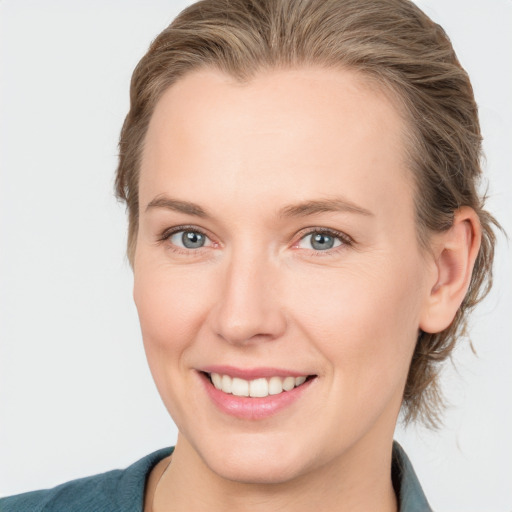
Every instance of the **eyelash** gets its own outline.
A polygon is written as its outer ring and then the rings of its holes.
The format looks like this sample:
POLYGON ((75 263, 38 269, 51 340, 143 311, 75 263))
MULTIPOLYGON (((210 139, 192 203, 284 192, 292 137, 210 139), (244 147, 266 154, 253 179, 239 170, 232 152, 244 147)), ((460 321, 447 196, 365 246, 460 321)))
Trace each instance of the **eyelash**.
POLYGON ((198 233, 209 239, 207 233, 201 229, 195 226, 187 225, 183 225, 179 226, 176 226, 172 228, 166 229, 159 237, 157 242, 162 243, 168 242, 168 248, 174 252, 186 255, 191 256, 193 252, 198 253, 204 248, 192 249, 183 249, 174 245, 169 241, 171 236, 182 231, 185 232, 189 231, 190 232, 198 233))
MULTIPOLYGON (((293 247, 296 247, 306 236, 314 234, 323 234, 338 239, 341 243, 339 246, 325 250, 319 250, 309 249, 314 256, 323 257, 327 257, 337 253, 354 243, 353 239, 346 234, 330 228, 308 228, 308 230, 300 233, 298 241, 294 243, 293 247)), ((202 247, 197 249, 183 249, 172 244, 169 241, 170 237, 175 234, 184 231, 188 231, 200 234, 209 239, 208 234, 198 227, 190 225, 182 225, 167 229, 157 238, 159 243, 169 242, 169 246, 172 251, 180 254, 184 254, 189 256, 193 253, 201 252, 202 247)))
POLYGON ((316 234, 324 234, 333 238, 338 239, 341 243, 339 246, 325 250, 318 250, 310 249, 311 254, 316 257, 327 257, 335 255, 349 246, 353 245, 353 239, 344 233, 330 228, 308 228, 308 230, 300 233, 298 242, 294 243, 294 247, 298 245, 303 239, 309 235, 316 234))

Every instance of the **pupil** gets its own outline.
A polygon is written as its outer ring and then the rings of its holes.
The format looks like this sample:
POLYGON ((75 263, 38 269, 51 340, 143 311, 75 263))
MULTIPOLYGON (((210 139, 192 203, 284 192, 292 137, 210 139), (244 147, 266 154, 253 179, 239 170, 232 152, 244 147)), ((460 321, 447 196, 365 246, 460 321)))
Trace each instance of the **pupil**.
POLYGON ((204 237, 201 233, 193 232, 188 231, 183 233, 182 238, 183 245, 187 248, 198 248, 203 246, 204 242, 204 237))
POLYGON ((324 250, 332 248, 334 244, 334 238, 330 236, 320 233, 316 233, 312 238, 312 244, 313 248, 320 250, 324 250))

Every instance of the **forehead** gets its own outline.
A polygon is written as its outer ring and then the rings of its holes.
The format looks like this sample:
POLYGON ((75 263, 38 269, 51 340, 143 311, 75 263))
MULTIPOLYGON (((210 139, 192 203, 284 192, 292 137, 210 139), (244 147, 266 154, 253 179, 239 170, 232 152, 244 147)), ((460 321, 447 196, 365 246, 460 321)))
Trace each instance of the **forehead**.
POLYGON ((157 104, 148 129, 142 162, 140 190, 141 204, 159 194, 186 193, 192 186, 196 194, 208 202, 208 192, 221 191, 227 199, 240 198, 246 209, 252 204, 261 206, 261 198, 282 198, 286 189, 290 200, 308 199, 307 194, 328 195, 334 191, 347 195, 366 208, 375 208, 385 203, 392 207, 397 193, 411 195, 411 179, 406 169, 404 141, 405 122, 388 95, 352 71, 317 68, 262 71, 248 82, 243 84, 217 70, 207 69, 191 72, 167 90, 157 104))

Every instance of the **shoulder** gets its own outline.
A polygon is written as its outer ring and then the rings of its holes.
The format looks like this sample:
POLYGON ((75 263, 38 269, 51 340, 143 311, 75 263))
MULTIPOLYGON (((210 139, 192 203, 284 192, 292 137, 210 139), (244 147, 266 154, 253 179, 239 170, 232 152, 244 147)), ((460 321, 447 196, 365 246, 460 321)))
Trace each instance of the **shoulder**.
POLYGON ((393 485, 399 501, 399 512, 433 512, 426 498, 410 461, 402 447, 394 440, 393 446, 392 467, 392 475, 393 485))
POLYGON ((40 512, 47 511, 58 512, 66 510, 72 511, 103 510, 116 510, 115 503, 118 498, 118 488, 124 472, 120 469, 68 482, 51 489, 33 491, 5 498, 0 501, 0 511, 5 512, 40 512))
POLYGON ((155 452, 139 460, 124 470, 116 470, 68 482, 51 489, 34 491, 0 499, 0 512, 6 512, 129 512, 141 512, 143 502, 146 479, 150 471, 158 462, 172 453, 172 448, 167 448, 155 452))

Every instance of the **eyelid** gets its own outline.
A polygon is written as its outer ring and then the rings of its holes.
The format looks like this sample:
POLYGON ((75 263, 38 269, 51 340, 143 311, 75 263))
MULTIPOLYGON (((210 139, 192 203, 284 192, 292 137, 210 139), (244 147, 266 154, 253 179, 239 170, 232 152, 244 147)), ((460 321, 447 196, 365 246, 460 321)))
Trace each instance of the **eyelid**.
POLYGON ((327 256, 354 244, 354 240, 348 235, 333 228, 317 227, 310 227, 303 230, 298 234, 298 241, 293 244, 293 248, 307 251, 317 256, 327 256), (304 249, 299 248, 298 245, 305 237, 315 233, 325 234, 340 240, 341 244, 340 245, 326 250, 304 249))
POLYGON ((162 243, 168 242, 173 251, 190 254, 199 252, 203 249, 218 245, 218 243, 214 242, 205 230, 196 226, 192 225, 180 225, 165 229, 158 237, 157 242, 162 243), (181 232, 186 232, 186 231, 199 233, 205 237, 206 239, 210 241, 212 245, 208 245, 204 246, 194 249, 189 249, 180 247, 170 242, 170 238, 175 234, 181 232))
MULTIPOLYGON (((332 228, 320 227, 311 227, 303 229, 299 232, 297 241, 293 243, 292 248, 307 251, 315 255, 322 256, 327 256, 354 244, 354 240, 347 234, 332 228), (319 233, 331 236, 340 240, 341 245, 325 250, 305 249, 301 249, 297 246, 305 237, 315 233, 319 233)), ((220 246, 219 242, 214 242, 209 234, 205 230, 194 225, 178 225, 164 230, 158 237, 157 243, 168 242, 173 251, 187 254, 198 253, 203 249, 220 246), (170 239, 173 235, 183 231, 196 232, 202 234, 206 239, 210 241, 212 245, 204 246, 194 249, 183 248, 171 243, 170 239)))

